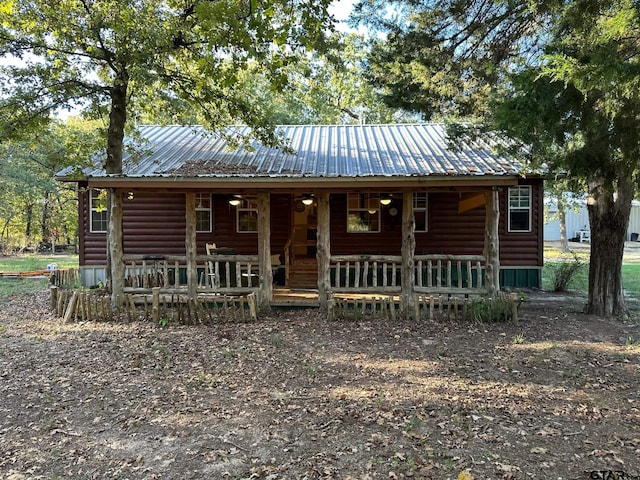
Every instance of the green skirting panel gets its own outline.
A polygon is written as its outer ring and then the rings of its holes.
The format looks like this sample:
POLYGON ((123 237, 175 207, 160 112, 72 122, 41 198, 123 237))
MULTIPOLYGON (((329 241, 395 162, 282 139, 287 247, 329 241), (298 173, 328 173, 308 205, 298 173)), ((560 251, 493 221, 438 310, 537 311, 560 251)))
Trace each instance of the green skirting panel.
POLYGON ((514 268, 512 267, 503 267, 500 271, 500 284, 502 288, 541 288, 541 267, 514 268))

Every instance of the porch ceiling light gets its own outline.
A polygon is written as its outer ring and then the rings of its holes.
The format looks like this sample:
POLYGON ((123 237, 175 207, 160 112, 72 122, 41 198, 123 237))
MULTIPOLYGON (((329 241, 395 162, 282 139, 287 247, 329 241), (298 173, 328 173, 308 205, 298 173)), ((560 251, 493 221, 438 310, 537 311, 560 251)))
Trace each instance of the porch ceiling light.
POLYGON ((388 206, 391 202, 392 201, 391 197, 387 195, 384 195, 380 197, 380 204, 384 206, 388 206))
POLYGON ((302 199, 302 203, 307 206, 309 206, 313 204, 314 200, 312 196, 310 195, 304 195, 302 199))
POLYGON ((229 199, 229 204, 232 206, 236 207, 240 205, 241 201, 241 199, 239 195, 234 195, 233 197, 229 199))

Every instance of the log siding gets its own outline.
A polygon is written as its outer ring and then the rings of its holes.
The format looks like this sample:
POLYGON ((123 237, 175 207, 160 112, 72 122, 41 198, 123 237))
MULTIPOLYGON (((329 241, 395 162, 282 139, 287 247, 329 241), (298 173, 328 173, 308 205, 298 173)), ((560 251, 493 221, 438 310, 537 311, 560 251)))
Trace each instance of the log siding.
MULTIPOLYGON (((186 255, 185 242, 185 192, 171 192, 135 191, 132 198, 123 198, 124 255, 186 255)), ((484 245, 485 209, 481 207, 462 213, 457 213, 461 193, 446 191, 430 191, 428 199, 428 232, 415 232, 415 255, 483 255, 484 245)), ((347 193, 333 193, 329 195, 330 211, 330 243, 331 255, 401 255, 402 235, 402 195, 395 196, 390 206, 381 208, 381 233, 347 233, 347 193)), ((507 232, 508 211, 506 201, 507 186, 499 191, 500 215, 499 231, 500 239, 500 267, 541 267, 543 263, 543 244, 542 239, 543 221, 542 180, 521 180, 521 184, 532 185, 532 228, 530 232, 507 232)), ((258 251, 258 234, 236 233, 235 209, 228 204, 228 195, 213 193, 213 232, 196 234, 197 255, 205 254, 205 243, 215 243, 219 246, 232 248, 237 254, 256 255, 258 251)), ((89 190, 80 190, 79 195, 80 243, 80 266, 103 266, 106 261, 106 234, 89 232, 89 190)), ((271 253, 282 255, 291 230, 292 220, 292 194, 274 193, 270 195, 271 253)))

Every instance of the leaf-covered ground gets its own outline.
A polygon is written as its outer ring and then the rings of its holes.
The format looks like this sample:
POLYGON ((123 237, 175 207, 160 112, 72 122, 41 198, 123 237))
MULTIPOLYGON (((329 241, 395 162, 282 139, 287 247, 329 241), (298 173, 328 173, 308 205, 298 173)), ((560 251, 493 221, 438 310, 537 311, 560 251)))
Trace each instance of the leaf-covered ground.
POLYGON ((331 479, 460 478, 491 479, 558 479, 607 478, 599 471, 622 471, 629 477, 640 474, 640 326, 582 315, 580 298, 533 294, 521 309, 520 323, 492 324, 437 322, 329 322, 314 311, 283 312, 251 324, 199 326, 87 323, 62 325, 47 310, 47 295, 13 297, 0 306, 0 478, 11 479, 331 479))

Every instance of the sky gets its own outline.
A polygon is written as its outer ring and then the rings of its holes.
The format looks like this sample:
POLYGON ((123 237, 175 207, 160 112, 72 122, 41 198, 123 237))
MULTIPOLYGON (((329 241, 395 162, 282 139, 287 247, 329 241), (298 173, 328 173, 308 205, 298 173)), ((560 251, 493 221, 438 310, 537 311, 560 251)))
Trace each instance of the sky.
POLYGON ((352 9, 353 5, 358 0, 335 0, 329 7, 329 13, 333 14, 335 18, 343 23, 337 25, 338 30, 343 31, 347 31, 352 30, 344 22, 348 17, 352 9))

